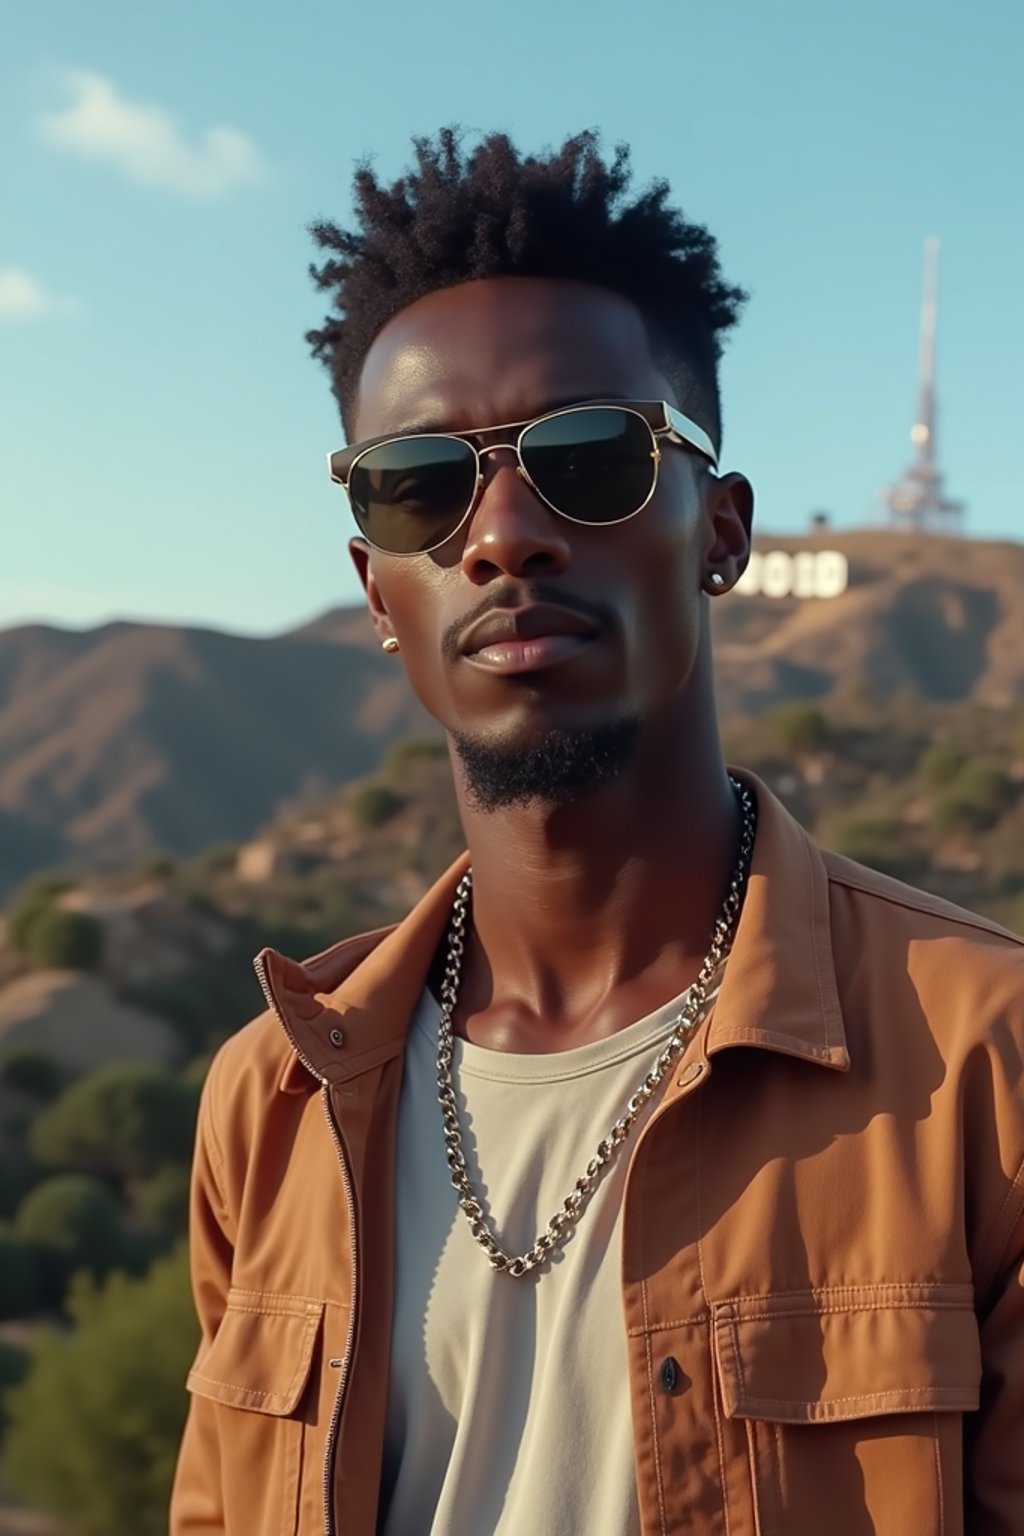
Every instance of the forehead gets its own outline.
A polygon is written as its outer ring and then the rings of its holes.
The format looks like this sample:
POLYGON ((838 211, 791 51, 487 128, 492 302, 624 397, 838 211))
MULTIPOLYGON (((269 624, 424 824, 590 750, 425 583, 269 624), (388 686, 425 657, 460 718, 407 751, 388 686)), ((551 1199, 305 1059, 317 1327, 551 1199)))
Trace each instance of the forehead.
POLYGON ((354 424, 356 440, 393 431, 452 429, 525 419, 553 406, 591 398, 671 399, 668 383, 654 363, 644 320, 635 306, 618 294, 587 284, 550 279, 513 277, 478 280, 434 292, 400 311, 380 332, 369 349, 362 369, 354 424))

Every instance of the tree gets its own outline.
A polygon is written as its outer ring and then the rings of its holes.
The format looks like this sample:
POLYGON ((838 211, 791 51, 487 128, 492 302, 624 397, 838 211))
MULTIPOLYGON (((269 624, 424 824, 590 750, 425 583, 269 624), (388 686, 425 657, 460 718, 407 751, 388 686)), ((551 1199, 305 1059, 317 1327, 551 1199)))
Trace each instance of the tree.
POLYGON ((23 954, 27 953, 30 934, 37 920, 44 914, 54 909, 55 898, 69 888, 71 883, 58 875, 39 875, 27 883, 20 891, 10 906, 7 925, 8 939, 14 949, 23 954))
POLYGON ((832 846, 843 855, 882 872, 905 879, 912 871, 914 862, 913 850, 908 844, 908 828, 896 818, 883 816, 874 817, 854 815, 841 820, 835 829, 832 839, 832 846))
POLYGON ((189 1165, 182 1163, 166 1163, 149 1178, 139 1183, 133 1191, 133 1204, 140 1217, 152 1228, 172 1233, 176 1237, 185 1235, 187 1228, 190 1180, 189 1165))
POLYGON ((36 1298, 36 1266, 32 1248, 4 1222, 0 1227, 0 1320, 27 1317, 34 1309, 36 1298))
POLYGON ((384 766, 387 771, 401 774, 414 765, 424 762, 436 762, 443 759, 447 759, 448 753, 445 740, 436 738, 412 738, 397 742, 389 749, 384 758, 384 766))
POLYGON ((6 1408, 5 1397, 9 1389, 20 1384, 26 1377, 29 1366, 29 1355, 27 1351, 16 1345, 0 1339, 0 1435, 6 1427, 6 1408))
POLYGON ((168 1070, 137 1065, 114 1064, 78 1080, 53 1104, 34 1118, 28 1140, 34 1158, 46 1166, 72 1166, 126 1181, 148 1177, 164 1162, 190 1160, 199 1089, 168 1070))
POLYGON ((830 737, 828 722, 822 711, 813 705, 797 703, 780 708, 775 718, 775 731, 780 746, 787 756, 798 756, 823 750, 828 744, 830 737))
POLYGON ((89 971, 97 969, 102 959, 103 947, 103 932, 98 922, 87 914, 50 908, 41 912, 27 931, 26 953, 31 965, 37 969, 66 969, 89 971))
POLYGON ((69 1278, 76 1270, 85 1269, 98 1276, 107 1272, 122 1259, 123 1245, 119 1203, 108 1187, 87 1174, 67 1174, 46 1179, 27 1194, 19 1206, 12 1225, 16 1236, 31 1247, 37 1258, 39 1282, 43 1300, 49 1303, 62 1301, 69 1278))
POLYGON ((40 1102, 50 1101, 59 1095, 67 1083, 67 1075, 64 1068, 51 1057, 42 1052, 29 1049, 22 1049, 8 1054, 0 1060, 0 1083, 16 1090, 40 1102))
POLYGON ((37 1507, 64 1520, 81 1536, 164 1536, 171 1484, 186 1413, 184 1380, 199 1338, 188 1283, 187 1255, 183 1244, 172 1256, 157 1262, 142 1280, 114 1273, 101 1288, 83 1277, 74 1284, 68 1307, 76 1326, 71 1334, 44 1329, 33 1347, 27 1378, 7 1398, 10 1419, 4 1473, 12 1491, 37 1507))
POLYGON ((402 808, 403 799, 392 790, 382 785, 367 785, 353 793, 349 801, 349 809, 358 825, 368 828, 378 827, 393 817, 402 808))
POLYGON ((995 824, 1013 797, 1013 788, 1005 772, 995 764, 980 759, 967 761, 957 775, 945 787, 935 801, 932 813, 933 827, 941 835, 957 832, 974 833, 983 831, 995 824))
POLYGON ((919 761, 918 770, 924 783, 929 789, 937 790, 953 781, 961 771, 966 761, 966 752, 959 746, 947 741, 937 741, 932 743, 924 750, 919 761))

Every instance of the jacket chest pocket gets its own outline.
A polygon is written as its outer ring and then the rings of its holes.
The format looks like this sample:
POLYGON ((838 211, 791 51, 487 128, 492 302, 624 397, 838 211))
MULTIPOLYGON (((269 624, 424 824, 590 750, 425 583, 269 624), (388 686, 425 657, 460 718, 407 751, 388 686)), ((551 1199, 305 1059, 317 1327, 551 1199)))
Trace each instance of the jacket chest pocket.
POLYGON ((962 1414, 978 1408, 981 1371, 979 1335, 969 1286, 893 1286, 847 1288, 728 1301, 714 1307, 715 1357, 724 1412, 734 1436, 745 1430, 757 1536, 820 1532, 835 1536, 957 1536, 963 1529, 962 1414))
POLYGON ((186 1382, 192 1396, 206 1400, 204 1418, 216 1437, 225 1530, 252 1536, 289 1536, 323 1527, 322 1458, 326 1434, 324 1377, 338 1374, 321 1370, 325 1304, 318 1300, 284 1295, 232 1290, 220 1326, 210 1345, 200 1352, 186 1382))

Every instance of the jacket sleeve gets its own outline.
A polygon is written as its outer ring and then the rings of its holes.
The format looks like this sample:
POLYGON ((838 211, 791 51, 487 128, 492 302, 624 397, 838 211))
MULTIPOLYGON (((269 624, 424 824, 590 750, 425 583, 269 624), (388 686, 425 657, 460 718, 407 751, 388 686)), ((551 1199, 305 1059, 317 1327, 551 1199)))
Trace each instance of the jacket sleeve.
MULTIPOLYGON (((214 1135, 209 1097, 216 1064, 211 1072, 200 1103, 191 1186, 190 1223, 190 1259, 192 1291, 201 1331, 197 1361, 208 1350, 225 1310, 232 1269, 234 1227, 223 1192, 222 1163, 214 1135)), ((216 1404, 193 1394, 179 1454, 170 1507, 170 1536, 225 1536, 216 1404)))
POLYGON ((1000 1277, 979 1313, 982 1351, 982 1385, 980 1410, 969 1430, 965 1528, 975 1536, 1017 1536, 1024 1531, 1024 1208, 1024 1165, 1020 1166, 1009 1197, 1011 1211, 1016 1203, 1016 1218, 1002 1255, 1000 1277))

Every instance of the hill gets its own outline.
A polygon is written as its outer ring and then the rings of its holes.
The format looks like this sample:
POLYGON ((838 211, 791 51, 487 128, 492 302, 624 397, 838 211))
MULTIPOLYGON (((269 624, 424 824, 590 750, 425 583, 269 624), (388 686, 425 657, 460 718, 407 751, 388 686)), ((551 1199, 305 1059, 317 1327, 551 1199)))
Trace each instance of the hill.
POLYGON ((1024 699, 1024 545, 863 530, 844 534, 826 531, 797 539, 761 537, 758 548, 790 552, 828 549, 842 552, 849 562, 849 586, 841 596, 827 600, 749 596, 714 604, 717 681, 721 714, 726 720, 796 699, 829 700, 856 684, 878 700, 904 695, 935 704, 968 700, 1000 706, 1024 699))
MULTIPOLYGON (((112 867, 136 861, 157 848, 188 856, 215 842, 244 840, 281 809, 368 773, 391 743, 432 729, 393 662, 381 654, 362 609, 333 610, 298 630, 267 639, 243 638, 206 630, 118 623, 79 634, 33 625, 0 633, 0 897, 41 866, 112 867)), ((1003 707, 1024 698, 1024 546, 863 531, 844 535, 824 531, 801 539, 761 537, 761 550, 839 549, 849 560, 850 586, 841 596, 824 601, 736 594, 713 605, 720 709, 726 723, 799 699, 828 702, 857 689, 880 701, 897 696, 931 702, 977 701, 1003 707)))

